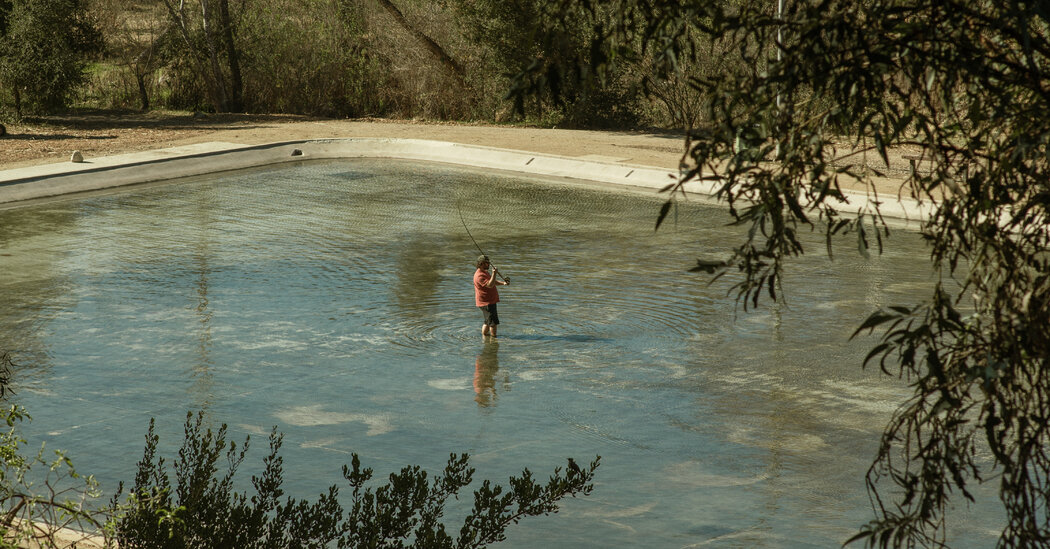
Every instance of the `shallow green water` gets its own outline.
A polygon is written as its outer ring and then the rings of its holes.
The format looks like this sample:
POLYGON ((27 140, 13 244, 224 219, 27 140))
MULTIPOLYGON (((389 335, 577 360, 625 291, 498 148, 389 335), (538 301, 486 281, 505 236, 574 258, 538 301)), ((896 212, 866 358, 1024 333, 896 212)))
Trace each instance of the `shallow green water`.
MULTIPOLYGON (((720 209, 685 203, 657 234, 651 229, 662 197, 431 165, 356 159, 234 174, 0 211, 0 328, 18 363, 15 398, 33 414, 32 441, 67 450, 81 469, 95 474, 109 490, 132 477, 149 418, 156 417, 164 446, 177 445, 186 410, 205 409, 213 422, 229 424, 237 439, 250 433, 256 445, 242 473, 256 473, 271 426, 285 432, 285 469, 290 495, 313 496, 340 480, 340 469, 354 451, 381 475, 411 463, 437 471, 451 452, 470 452, 479 479, 503 480, 527 466, 542 476, 572 455, 580 462, 603 456, 593 496, 567 502, 559 515, 529 520, 511 529, 506 547, 834 547, 872 517, 862 481, 887 415, 908 392, 900 384, 859 368, 872 339, 847 340, 866 313, 883 304, 912 304, 930 281, 926 256, 913 234, 895 233, 886 254, 864 261, 844 242, 833 264, 819 253, 792 263, 786 290, 790 305, 744 313, 726 293, 732 278, 713 284, 683 271, 700 255, 725 253, 739 238, 720 209), (499 343, 483 343, 470 281, 477 252, 462 226, 460 210, 478 242, 513 283, 501 291, 499 343)), ((992 526, 983 511, 958 520, 958 546, 987 547, 992 526)))

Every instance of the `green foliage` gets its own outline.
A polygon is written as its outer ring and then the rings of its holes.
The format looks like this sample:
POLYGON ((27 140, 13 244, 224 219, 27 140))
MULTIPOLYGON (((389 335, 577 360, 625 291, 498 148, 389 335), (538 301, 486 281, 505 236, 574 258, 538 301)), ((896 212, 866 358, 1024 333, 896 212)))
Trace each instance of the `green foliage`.
POLYGON ((120 503, 123 486, 113 498, 114 536, 119 546, 126 548, 241 547, 323 547, 338 537, 337 525, 338 505, 335 501, 335 488, 312 505, 290 498, 282 504, 282 461, 277 452, 281 444, 281 436, 274 431, 270 437, 270 455, 265 459, 263 476, 251 478, 258 494, 250 498, 234 491, 233 478, 247 451, 247 442, 239 452, 235 443, 227 443, 225 424, 216 433, 203 427, 203 413, 194 422, 188 414, 184 441, 174 465, 175 480, 169 479, 163 458, 157 456, 158 437, 151 420, 143 459, 139 463, 133 487, 125 504, 120 503), (221 473, 219 466, 220 459, 228 463, 228 469, 221 473))
MULTIPOLYGON (((179 69, 182 77, 192 79, 203 91, 210 108, 218 112, 241 112, 243 108, 242 96, 243 92, 240 58, 242 53, 235 37, 239 29, 237 14, 230 11, 229 0, 211 0, 201 1, 198 6, 199 10, 188 9, 185 3, 172 0, 161 0, 169 15, 170 31, 175 37, 166 43, 174 65, 179 69)), ((247 4, 241 4, 243 10, 247 4)))
POLYGON ((65 108, 83 81, 84 57, 103 48, 101 34, 92 22, 81 0, 11 0, 0 4, 0 84, 14 98, 14 107, 17 112, 47 113, 65 108))
MULTIPOLYGON (((605 27, 550 9, 543 0, 490 1, 446 0, 359 2, 351 0, 144 1, 92 0, 87 15, 105 32, 106 56, 100 63, 116 70, 70 81, 68 98, 79 92, 80 106, 150 109, 157 106, 183 110, 284 113, 330 116, 386 116, 410 118, 510 121, 581 127, 629 127, 666 121, 685 126, 698 119, 688 78, 697 71, 709 73, 722 60, 681 65, 672 77, 656 69, 649 58, 596 73, 585 63, 557 63, 578 57, 605 59, 603 52, 588 47, 593 38, 606 34, 605 27), (540 81, 556 83, 559 92, 521 103, 516 113, 506 95, 511 79, 537 56, 556 62, 540 81), (577 23, 555 40, 543 41, 542 28, 563 16, 577 23), (640 92, 649 76, 649 89, 658 92, 659 103, 649 101, 640 92)), ((84 0, 0 0, 0 30, 13 3, 80 2, 84 0)), ((7 87, 7 95, 18 103, 25 96, 12 93, 23 88, 7 87)), ((83 52, 62 59, 83 64, 83 52)), ((614 7, 604 8, 603 20, 610 19, 614 7)))
POLYGON ((561 113, 564 124, 580 127, 631 127, 639 122, 639 79, 632 67, 625 65, 608 65, 607 51, 588 47, 592 42, 606 37, 606 24, 617 8, 598 5, 583 7, 542 1, 494 2, 476 2, 460 0, 459 5, 472 38, 493 51, 496 65, 503 72, 515 75, 510 94, 519 113, 541 115, 550 111, 561 113), (558 32, 544 33, 548 28, 556 28, 558 32))
MULTIPOLYGON (((26 455, 24 449, 27 442, 18 431, 18 425, 29 418, 25 410, 17 405, 0 408, 0 416, 7 427, 0 431, 0 538, 0 547, 11 548, 31 546, 55 547, 58 539, 81 541, 68 537, 79 532, 95 531, 101 528, 104 518, 89 506, 100 496, 97 482, 91 476, 83 477, 75 469, 71 460, 61 451, 48 452, 43 444, 35 454, 26 455), (58 534, 64 529, 63 536, 58 534)), ((5 352, 0 357, 0 399, 10 392, 9 384, 13 365, 10 355, 5 352)), ((89 534, 81 534, 84 539, 89 534)))
MULTIPOLYGON (((241 96, 240 109, 248 112, 289 113, 328 116, 379 116, 389 114, 395 109, 400 85, 389 60, 400 52, 385 52, 378 47, 374 37, 386 30, 374 28, 373 16, 362 3, 345 0, 257 0, 250 2, 229 4, 230 47, 222 47, 218 31, 208 35, 202 16, 190 10, 179 11, 175 2, 167 1, 168 32, 157 38, 157 64, 164 79, 160 83, 160 103, 170 108, 224 111, 234 106, 230 101, 236 88, 233 76, 235 58, 241 96)), ((213 27, 226 28, 213 9, 213 27)))
POLYGON ((466 454, 451 456, 443 472, 432 479, 416 465, 390 475, 386 484, 376 487, 367 486, 372 477, 372 469, 362 469, 358 456, 354 453, 351 466, 342 469, 351 490, 349 510, 344 513, 335 485, 313 502, 289 498, 282 501, 282 459, 279 454, 282 438, 275 429, 270 436, 270 451, 261 476, 252 476, 254 495, 234 491, 234 476, 247 451, 248 439, 239 451, 234 443, 227 444, 225 424, 217 432, 205 428, 203 414, 187 415, 184 441, 174 465, 174 481, 170 478, 163 458, 157 456, 158 437, 151 422, 144 453, 132 489, 123 503, 119 492, 113 499, 115 538, 121 548, 153 548, 234 547, 242 548, 329 547, 333 544, 341 548, 379 547, 478 548, 504 540, 504 529, 525 517, 555 513, 563 497, 590 494, 597 459, 583 470, 570 459, 567 471, 556 470, 545 485, 539 484, 526 468, 521 477, 511 477, 509 490, 486 482, 474 493, 474 508, 467 516, 457 538, 450 537, 441 521, 447 500, 473 481, 466 454), (229 464, 225 471, 220 471, 219 461, 229 464))
MULTIPOLYGON (((889 168, 892 150, 906 146, 919 154, 902 179, 900 192, 934 209, 921 226, 938 278, 925 302, 875 312, 857 331, 881 330, 883 338, 868 357, 888 374, 908 380, 914 392, 888 423, 867 480, 877 517, 852 540, 885 547, 940 546, 946 542, 947 515, 958 499, 972 499, 971 483, 995 482, 1007 519, 1000 547, 1050 545, 1050 428, 1050 164, 1050 94, 1050 4, 1017 0, 853 0, 787 1, 782 16, 770 0, 616 2, 615 19, 602 19, 603 1, 554 0, 550 8, 604 26, 586 55, 565 62, 590 62, 592 75, 646 55, 668 70, 717 50, 730 59, 721 73, 689 80, 702 98, 706 126, 690 133, 682 179, 666 191, 681 191, 685 182, 702 178, 717 182, 718 193, 745 234, 727 262, 700 262, 694 271, 712 270, 735 278, 735 291, 746 307, 756 307, 763 295, 778 300, 787 259, 805 252, 799 231, 822 231, 829 255, 837 235, 852 234, 861 253, 880 248, 891 231, 881 216, 875 179, 889 168), (844 185, 858 186, 877 199, 864 209, 848 203, 844 185)), ((526 92, 550 74, 551 60, 540 57, 521 81, 526 92)), ((576 20, 550 33, 555 38, 582 24, 576 20)), ((547 77, 548 90, 565 87, 547 77)))
POLYGON ((364 116, 382 113, 385 107, 382 91, 386 77, 380 69, 379 59, 371 52, 365 37, 367 27, 360 4, 344 0, 312 0, 308 1, 270 0, 243 15, 238 37, 242 48, 246 107, 250 110, 332 116, 364 116), (299 17, 289 18, 284 15, 293 11, 301 12, 299 17))

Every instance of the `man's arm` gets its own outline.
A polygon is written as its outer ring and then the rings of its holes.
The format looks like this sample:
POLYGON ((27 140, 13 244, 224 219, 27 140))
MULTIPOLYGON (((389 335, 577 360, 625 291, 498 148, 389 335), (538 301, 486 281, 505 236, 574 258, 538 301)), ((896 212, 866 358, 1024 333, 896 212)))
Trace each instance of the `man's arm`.
POLYGON ((491 267, 491 273, 488 273, 489 277, 488 281, 483 285, 486 287, 491 288, 498 285, 506 285, 510 282, 502 282, 496 279, 496 275, 497 271, 496 271, 495 267, 491 267))

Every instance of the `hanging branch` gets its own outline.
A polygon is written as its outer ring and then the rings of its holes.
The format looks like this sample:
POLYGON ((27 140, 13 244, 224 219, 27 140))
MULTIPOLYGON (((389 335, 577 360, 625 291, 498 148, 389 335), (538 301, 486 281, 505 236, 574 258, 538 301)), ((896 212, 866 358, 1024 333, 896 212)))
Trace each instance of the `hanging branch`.
POLYGON ((410 23, 398 7, 389 0, 379 0, 379 2, 393 17, 398 24, 420 41, 429 52, 452 73, 461 84, 465 83, 465 71, 461 65, 456 61, 438 44, 432 39, 410 23))

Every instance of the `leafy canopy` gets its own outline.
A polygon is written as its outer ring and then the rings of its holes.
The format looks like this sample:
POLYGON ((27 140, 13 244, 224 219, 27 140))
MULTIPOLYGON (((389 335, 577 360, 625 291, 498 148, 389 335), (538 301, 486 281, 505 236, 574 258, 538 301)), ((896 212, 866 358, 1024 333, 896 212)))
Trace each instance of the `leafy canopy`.
POLYGON ((526 468, 520 477, 510 477, 508 489, 485 480, 474 493, 474 508, 466 515, 457 537, 448 534, 442 520, 449 497, 457 498, 460 491, 473 482, 467 454, 451 455, 443 472, 432 478, 418 466, 409 466, 389 476, 385 484, 371 488, 373 470, 362 467, 357 453, 342 473, 351 488, 346 510, 341 503, 338 486, 333 485, 314 502, 284 496, 283 461, 279 453, 283 438, 274 428, 269 439, 270 450, 261 475, 251 477, 254 494, 236 491, 234 477, 248 450, 248 440, 240 447, 228 441, 225 424, 215 431, 205 426, 204 413, 189 414, 185 424, 185 439, 173 464, 173 478, 163 457, 158 456, 158 438, 151 420, 146 445, 132 488, 126 496, 122 489, 114 496, 111 509, 115 542, 120 548, 176 549, 222 547, 253 548, 436 548, 459 549, 482 548, 505 539, 505 529, 526 517, 557 513, 561 498, 591 493, 599 458, 583 469, 570 458, 566 470, 557 467, 544 485, 526 468))
POLYGON ((78 0, 0 0, 0 91, 10 91, 15 98, 15 111, 44 112, 66 107, 83 81, 85 65, 84 56, 102 51, 102 34, 88 15, 85 4, 78 0))
MULTIPOLYGON (((865 362, 908 381, 915 392, 892 416, 867 479, 877 517, 854 538, 873 545, 899 547, 939 545, 946 541, 946 515, 956 498, 972 499, 972 482, 996 482, 1008 522, 999 540, 1002 547, 1050 545, 1050 538, 1050 194, 1050 3, 1015 0, 787 0, 780 15, 775 1, 551 0, 545 7, 559 20, 589 21, 598 37, 591 46, 591 67, 581 77, 600 79, 609 67, 651 56, 669 73, 682 62, 718 52, 730 52, 722 74, 692 76, 688 82, 701 95, 707 126, 690 130, 679 183, 669 187, 670 203, 688 180, 713 180, 737 223, 748 231, 727 261, 700 261, 694 270, 737 273, 735 290, 746 306, 756 306, 764 295, 777 300, 786 259, 805 253, 799 230, 823 231, 830 254, 833 234, 853 233, 863 254, 881 245, 890 232, 878 206, 897 197, 877 196, 875 182, 889 166, 891 150, 905 146, 916 152, 911 170, 899 178, 901 193, 933 208, 920 227, 938 277, 925 301, 875 311, 857 331, 879 330, 883 337, 865 362), (849 203, 846 184, 863 188, 874 200, 864 207, 849 203)), ((547 88, 577 74, 584 59, 539 58, 518 77, 523 93, 547 88)), ((550 27, 545 43, 555 44, 566 29, 550 27)))

